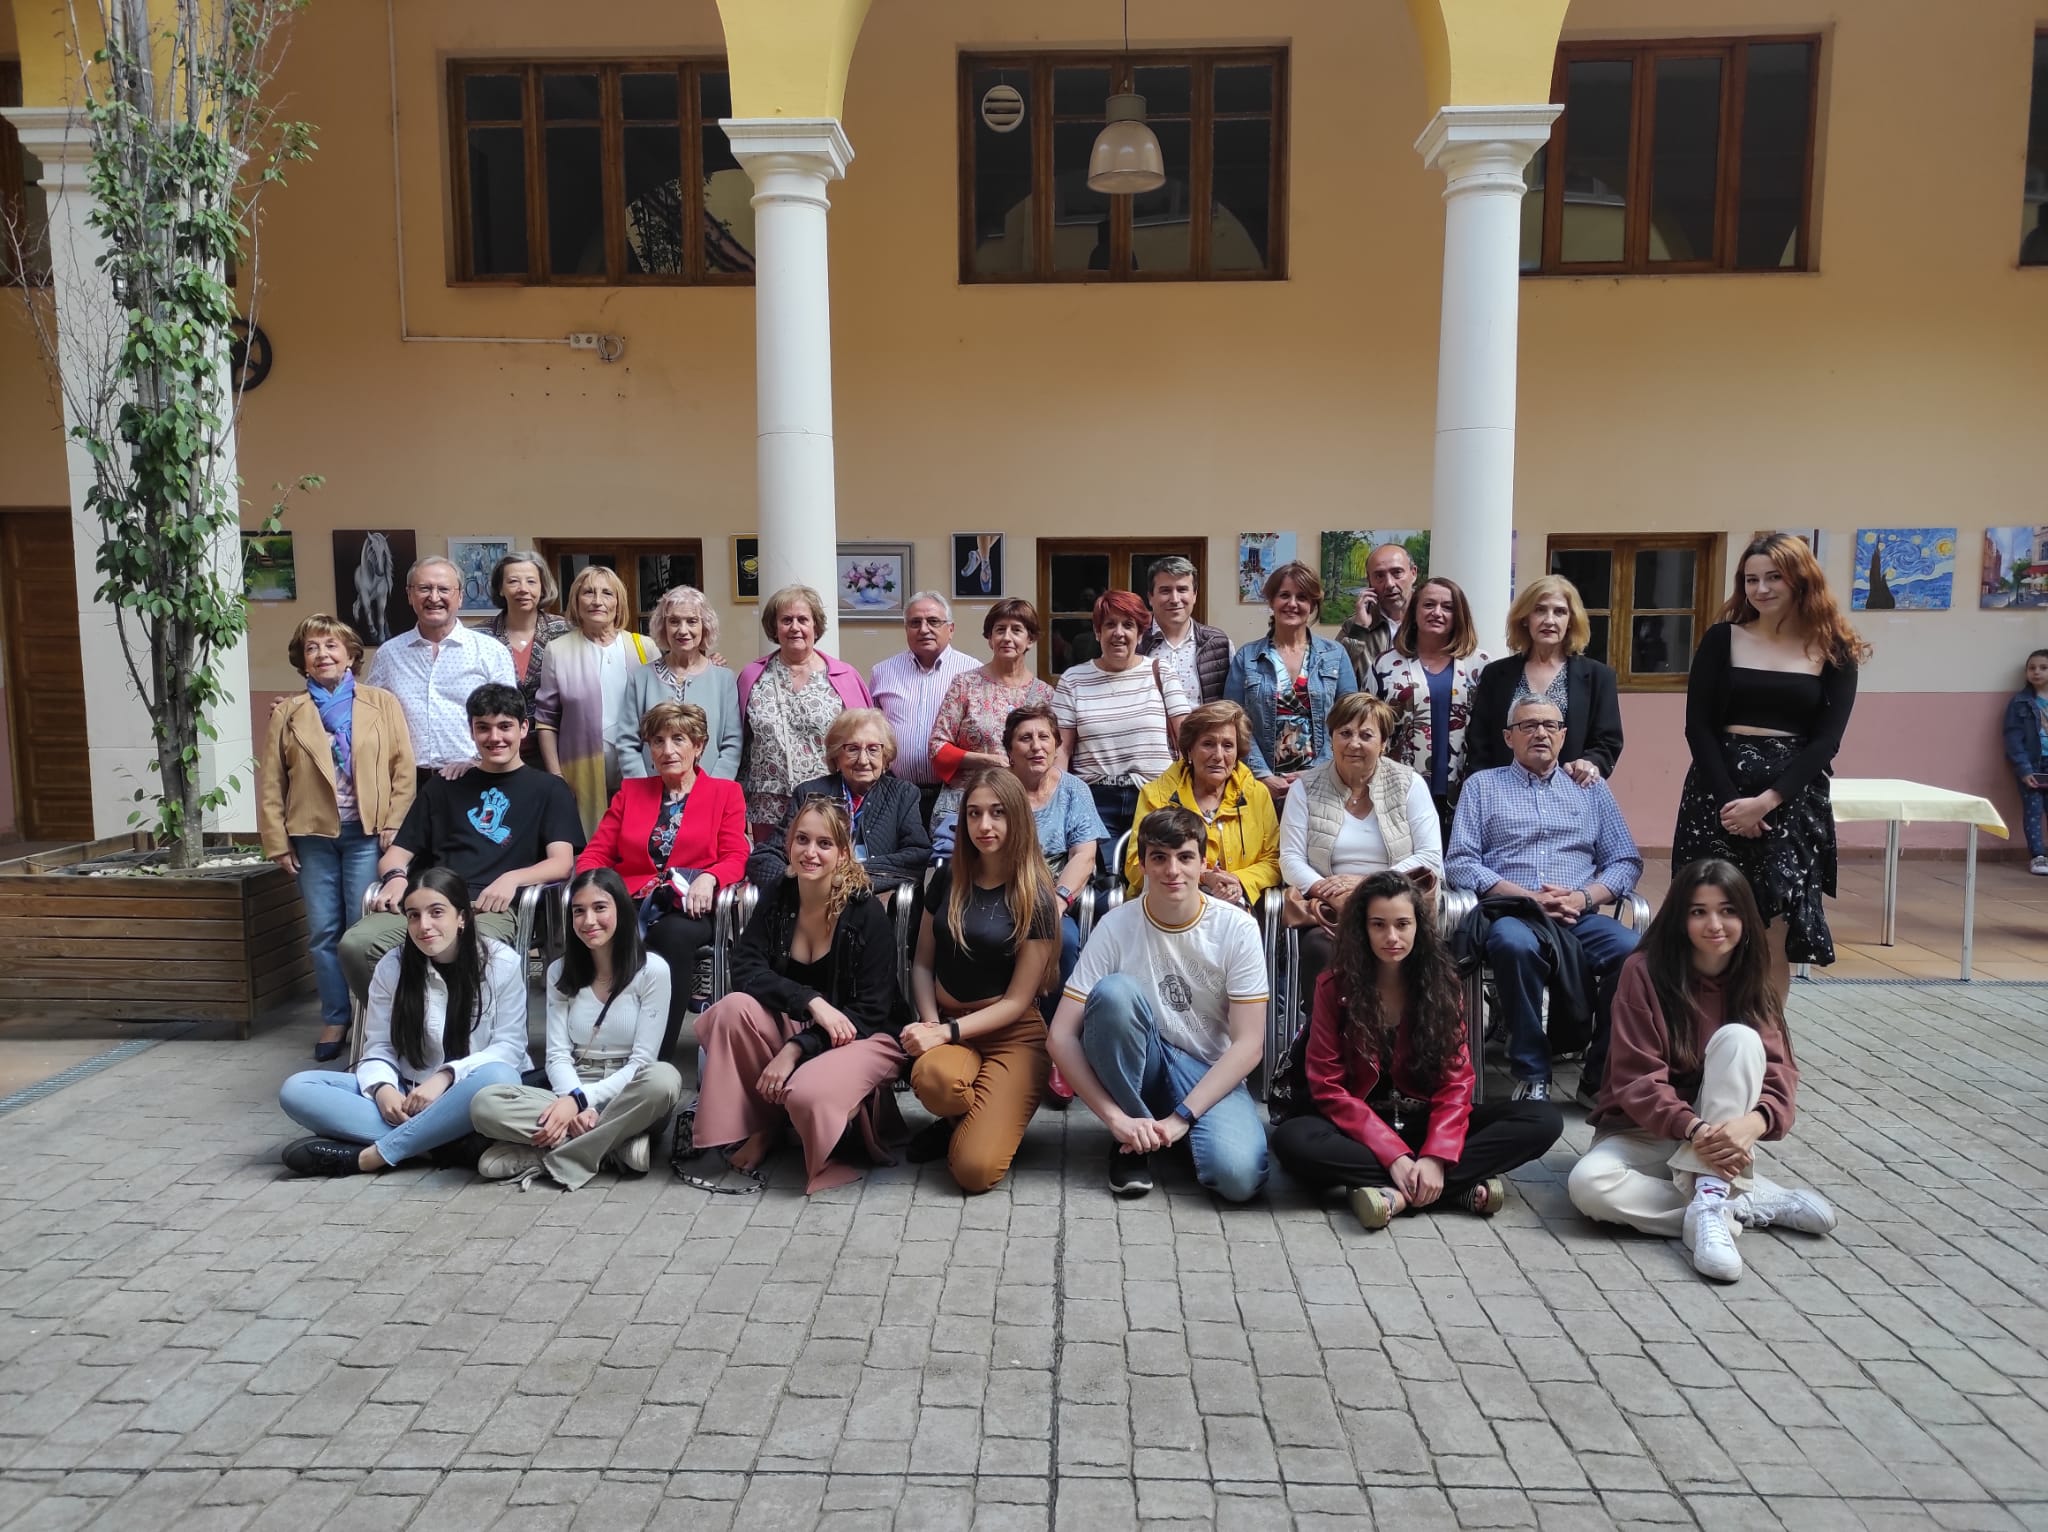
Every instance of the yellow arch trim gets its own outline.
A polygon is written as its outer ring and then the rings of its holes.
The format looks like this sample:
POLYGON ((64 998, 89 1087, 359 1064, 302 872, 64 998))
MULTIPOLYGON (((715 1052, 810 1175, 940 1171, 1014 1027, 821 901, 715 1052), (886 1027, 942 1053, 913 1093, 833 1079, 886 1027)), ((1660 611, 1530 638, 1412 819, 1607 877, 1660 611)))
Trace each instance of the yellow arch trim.
MULTIPOLYGON (((72 54, 73 27, 64 0, 0 0, 11 5, 16 44, 19 50, 24 104, 30 106, 58 106, 72 104, 77 100, 80 63, 72 54)), ((96 7, 80 6, 79 26, 91 28, 88 54, 100 45, 96 7)))
POLYGON ((718 0, 731 76, 734 116, 742 118, 840 118, 850 61, 871 0, 718 0))
POLYGON ((1407 7, 1420 42, 1431 113, 1449 105, 1498 105, 1539 103, 1549 101, 1556 50, 1570 0, 1407 0, 1407 7))

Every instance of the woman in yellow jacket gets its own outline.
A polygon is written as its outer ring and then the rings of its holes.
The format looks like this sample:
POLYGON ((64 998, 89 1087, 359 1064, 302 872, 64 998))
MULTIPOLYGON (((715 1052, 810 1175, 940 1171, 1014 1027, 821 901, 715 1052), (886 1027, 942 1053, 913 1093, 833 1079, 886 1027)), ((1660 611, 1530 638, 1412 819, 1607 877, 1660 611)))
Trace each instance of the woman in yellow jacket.
MULTIPOLYGON (((1250 719, 1238 704, 1222 700, 1197 707, 1182 720, 1178 735, 1180 759, 1141 788, 1132 829, 1152 810, 1175 803, 1196 813, 1208 824, 1203 891, 1237 907, 1254 911, 1264 891, 1279 885, 1279 818, 1271 795, 1245 762, 1251 747, 1250 719)), ((1130 838, 1124 869, 1132 897, 1142 888, 1135 833, 1130 838)))
POLYGON ((313 1052, 317 1062, 339 1058, 348 1038, 349 994, 337 953, 342 932, 356 919, 382 850, 389 847, 415 796, 414 756, 403 708, 391 692, 355 682, 365 649, 353 628, 323 613, 302 620, 289 642, 289 662, 306 678, 306 689, 273 708, 268 741, 259 765, 258 819, 263 852, 298 880, 308 924, 309 942, 324 1027, 313 1052))

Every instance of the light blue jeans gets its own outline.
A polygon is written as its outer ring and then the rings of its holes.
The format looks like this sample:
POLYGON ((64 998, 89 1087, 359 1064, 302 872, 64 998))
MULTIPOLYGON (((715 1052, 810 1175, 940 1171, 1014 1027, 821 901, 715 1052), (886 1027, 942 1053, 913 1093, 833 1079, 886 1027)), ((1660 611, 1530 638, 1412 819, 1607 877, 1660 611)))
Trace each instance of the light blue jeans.
POLYGON ((374 875, 380 852, 377 836, 365 833, 357 821, 344 821, 338 837, 296 836, 289 841, 300 866, 297 880, 307 919, 310 951, 324 1026, 344 1027, 349 1021, 349 992, 338 953, 341 936, 360 914, 364 891, 374 875))
MULTIPOLYGON (((1166 1117, 1208 1072, 1209 1063, 1161 1040, 1151 997, 1133 980, 1121 974, 1104 978, 1091 991, 1082 1012, 1081 1045, 1093 1073, 1121 1110, 1133 1117, 1166 1117)), ((1267 1135, 1246 1083, 1241 1082, 1199 1118, 1187 1136, 1199 1183, 1231 1203, 1247 1201, 1263 1189, 1269 1174, 1267 1135)))
POLYGON ((294 1073, 280 1087, 279 1104, 287 1116, 317 1135, 347 1142, 373 1144, 388 1165, 394 1166, 464 1137, 471 1131, 471 1098, 490 1085, 519 1085, 520 1073, 506 1064, 493 1062, 480 1065, 451 1087, 425 1111, 397 1127, 390 1126, 352 1073, 312 1070, 294 1073))

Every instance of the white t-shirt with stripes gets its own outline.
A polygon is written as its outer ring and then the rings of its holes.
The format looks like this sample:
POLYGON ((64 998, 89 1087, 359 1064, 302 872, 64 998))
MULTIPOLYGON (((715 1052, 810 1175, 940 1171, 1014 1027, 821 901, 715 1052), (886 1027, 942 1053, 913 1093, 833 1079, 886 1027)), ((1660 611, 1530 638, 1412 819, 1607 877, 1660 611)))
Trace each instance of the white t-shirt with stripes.
POLYGON ((1061 675, 1054 694, 1053 709, 1060 728, 1075 728, 1077 739, 1071 769, 1085 784, 1141 785, 1164 772, 1175 758, 1167 736, 1168 721, 1191 710, 1177 667, 1147 659, 1121 672, 1105 671, 1092 661, 1071 667, 1061 675))

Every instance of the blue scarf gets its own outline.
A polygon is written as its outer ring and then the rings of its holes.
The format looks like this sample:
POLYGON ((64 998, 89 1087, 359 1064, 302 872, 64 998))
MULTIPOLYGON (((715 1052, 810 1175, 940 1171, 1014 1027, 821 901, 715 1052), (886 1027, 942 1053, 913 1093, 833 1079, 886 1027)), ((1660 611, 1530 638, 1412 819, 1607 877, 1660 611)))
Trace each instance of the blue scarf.
POLYGON ((337 779, 353 783, 352 764, 352 715, 355 684, 353 673, 345 672, 340 682, 331 691, 308 677, 307 689, 317 708, 323 727, 330 736, 337 779))

